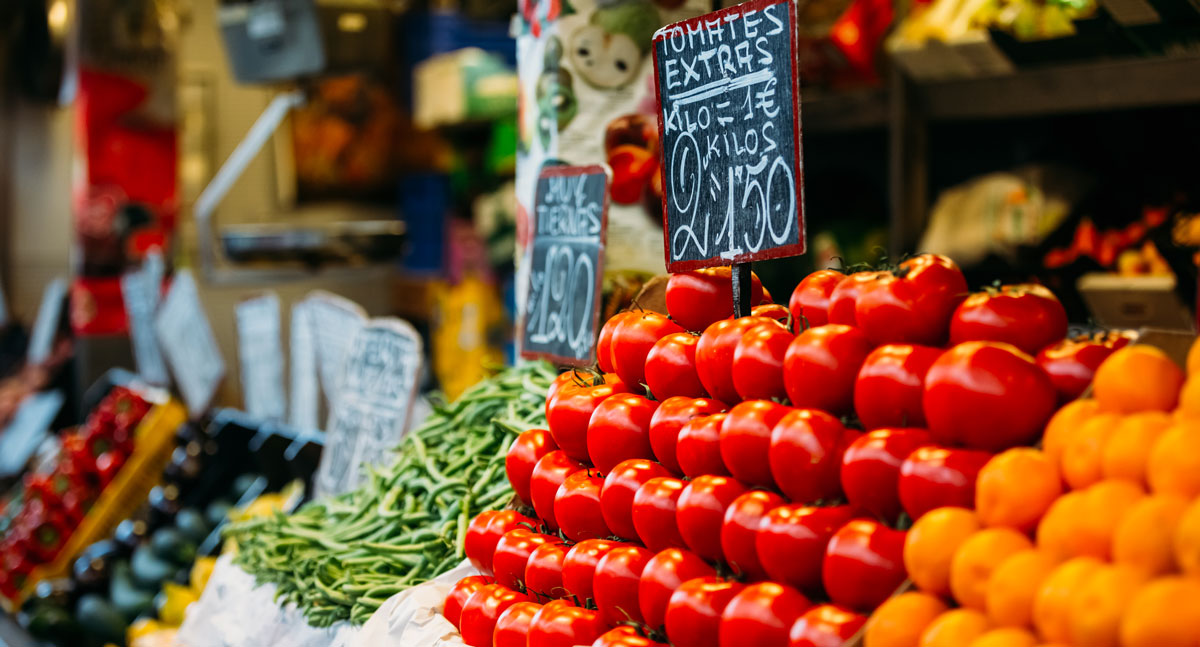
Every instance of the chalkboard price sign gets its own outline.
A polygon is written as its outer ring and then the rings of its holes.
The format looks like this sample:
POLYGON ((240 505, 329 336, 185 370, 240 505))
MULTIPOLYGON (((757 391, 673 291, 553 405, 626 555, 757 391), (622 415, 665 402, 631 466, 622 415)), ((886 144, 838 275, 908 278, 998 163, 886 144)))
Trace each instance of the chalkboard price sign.
POLYGON ((664 246, 667 268, 672 272, 800 254, 805 251, 799 86, 795 42, 796 11, 794 0, 755 0, 663 27, 653 37, 662 151, 664 246))
POLYGON ((609 175, 605 167, 595 165, 584 167, 549 167, 540 174, 536 188, 533 238, 527 255, 529 286, 521 338, 522 356, 528 358, 546 358, 566 365, 583 366, 593 363, 599 315, 607 221, 609 175))

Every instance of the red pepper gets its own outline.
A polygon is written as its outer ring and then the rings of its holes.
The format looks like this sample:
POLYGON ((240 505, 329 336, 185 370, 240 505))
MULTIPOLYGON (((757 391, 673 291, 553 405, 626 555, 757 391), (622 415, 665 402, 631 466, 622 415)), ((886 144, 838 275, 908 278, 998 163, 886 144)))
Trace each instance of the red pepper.
POLYGON ((97 468, 100 478, 101 488, 106 487, 114 478, 126 461, 126 455, 118 449, 114 448, 102 454, 98 457, 96 462, 97 468))
POLYGON ((74 524, 79 524, 94 504, 96 500, 96 495, 90 491, 80 490, 71 490, 64 495, 62 502, 62 509, 67 518, 74 524))
POLYGON ((35 473, 26 475, 24 479, 24 492, 27 500, 39 500, 47 507, 54 507, 60 504, 62 495, 66 493, 66 488, 59 489, 59 482, 55 479, 53 474, 45 473, 35 473))
POLYGON ((92 453, 84 436, 77 432, 63 434, 60 462, 69 462, 73 470, 82 475, 96 475, 95 457, 92 453))
POLYGON ((116 443, 114 437, 115 425, 100 423, 95 422, 95 418, 90 418, 81 430, 87 444, 89 451, 94 458, 99 456, 113 447, 116 443))
POLYGON ((53 560, 61 550, 73 530, 73 526, 64 514, 59 510, 44 506, 39 500, 27 501, 18 522, 29 535, 25 543, 30 556, 39 563, 45 563, 53 560))

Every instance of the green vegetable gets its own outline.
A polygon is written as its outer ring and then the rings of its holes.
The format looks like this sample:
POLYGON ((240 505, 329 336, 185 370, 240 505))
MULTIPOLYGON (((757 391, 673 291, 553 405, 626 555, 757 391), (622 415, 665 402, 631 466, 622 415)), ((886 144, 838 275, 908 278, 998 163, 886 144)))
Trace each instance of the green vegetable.
POLYGON ((178 567, 190 565, 194 561, 196 554, 196 546, 180 531, 171 527, 165 527, 156 531, 151 537, 150 546, 158 558, 168 561, 178 567))
POLYGON ((311 502, 292 515, 250 519, 230 525, 224 533, 238 543, 237 563, 260 583, 275 583, 279 601, 296 603, 313 626, 328 626, 338 621, 364 622, 389 596, 448 571, 463 559, 463 534, 470 519, 481 511, 502 508, 512 497, 504 466, 506 451, 515 436, 529 428, 544 426, 545 394, 554 374, 549 364, 539 362, 508 369, 473 386, 452 404, 437 406, 426 422, 403 437, 395 464, 385 468, 369 468, 367 481, 360 489, 332 498, 311 502))
POLYGON ((130 566, 124 562, 120 562, 113 566, 113 574, 109 584, 109 597, 113 605, 123 616, 125 620, 130 621, 149 610, 153 609, 154 592, 141 589, 133 582, 130 566))
POLYGON ((200 544, 206 539, 212 528, 205 519, 204 515, 198 510, 194 508, 183 508, 176 516, 175 521, 175 525, 184 536, 194 544, 200 544))
POLYGON ((96 594, 88 594, 81 597, 76 604, 75 615, 76 620, 89 638, 97 640, 102 643, 109 642, 119 645, 125 645, 125 634, 127 625, 121 614, 115 607, 102 597, 96 594))
POLYGON ((147 544, 138 547, 134 552, 130 563, 133 579, 139 587, 151 590, 157 590, 163 581, 171 579, 177 569, 175 565, 158 557, 151 546, 147 544))

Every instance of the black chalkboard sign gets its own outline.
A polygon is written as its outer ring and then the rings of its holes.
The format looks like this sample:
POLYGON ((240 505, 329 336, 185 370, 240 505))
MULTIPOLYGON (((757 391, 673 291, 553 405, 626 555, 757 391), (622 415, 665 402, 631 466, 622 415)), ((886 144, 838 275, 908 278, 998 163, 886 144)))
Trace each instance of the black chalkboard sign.
POLYGON ((528 251, 528 292, 521 330, 521 355, 527 358, 545 358, 565 365, 586 366, 593 362, 598 328, 607 222, 609 174, 604 166, 595 165, 584 167, 557 166, 544 169, 539 176, 536 188, 533 238, 528 251))
POLYGON ((795 42, 796 9, 793 0, 755 0, 664 27, 655 34, 654 45, 662 153, 664 248, 667 268, 671 272, 800 254, 805 251, 799 86, 795 42))

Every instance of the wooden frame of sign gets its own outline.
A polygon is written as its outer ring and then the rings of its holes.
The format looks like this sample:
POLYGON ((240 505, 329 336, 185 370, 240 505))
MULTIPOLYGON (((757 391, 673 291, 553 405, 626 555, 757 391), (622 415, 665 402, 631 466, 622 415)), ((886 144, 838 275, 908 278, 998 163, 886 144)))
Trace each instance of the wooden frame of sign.
MULTIPOLYGON (((794 0, 752 0, 735 6, 665 26, 654 35, 654 64, 662 154, 664 254, 668 271, 675 272, 732 264, 736 302, 749 286, 747 262, 801 254, 806 251, 803 190, 800 96, 795 29, 797 12, 794 0)), ((741 303, 737 313, 749 312, 749 303, 741 303)))
POLYGON ((536 186, 531 240, 525 259, 529 266, 526 306, 520 316, 518 328, 521 357, 529 359, 546 359, 557 364, 581 367, 591 365, 595 358, 595 343, 599 330, 604 261, 608 221, 610 170, 604 165, 583 166, 553 166, 542 169, 536 186), (568 302, 558 299, 558 312, 551 310, 552 291, 547 289, 547 276, 561 258, 571 265, 563 286, 571 283, 571 272, 580 271, 580 260, 589 258, 593 251, 593 276, 588 284, 593 292, 590 302, 576 298, 568 302), (571 213, 560 216, 569 219, 562 226, 568 229, 578 225, 581 218, 591 222, 584 235, 540 234, 546 222, 540 216, 546 201, 554 199, 555 188, 559 189, 559 198, 574 194, 577 202, 571 213), (545 326, 554 314, 559 321, 572 319, 572 306, 588 303, 591 311, 591 318, 581 319, 575 337, 560 326, 547 333, 545 326), (554 178, 582 178, 574 188, 567 182, 552 188, 554 178), (535 263, 543 263, 541 286, 535 284, 535 263), (601 191, 601 196, 591 195, 591 200, 585 204, 580 202, 588 189, 601 191), (599 208, 599 215, 592 212, 581 214, 574 212, 582 207, 599 208), (531 335, 530 323, 539 328, 540 333, 531 335), (598 231, 594 220, 598 215, 598 231))

